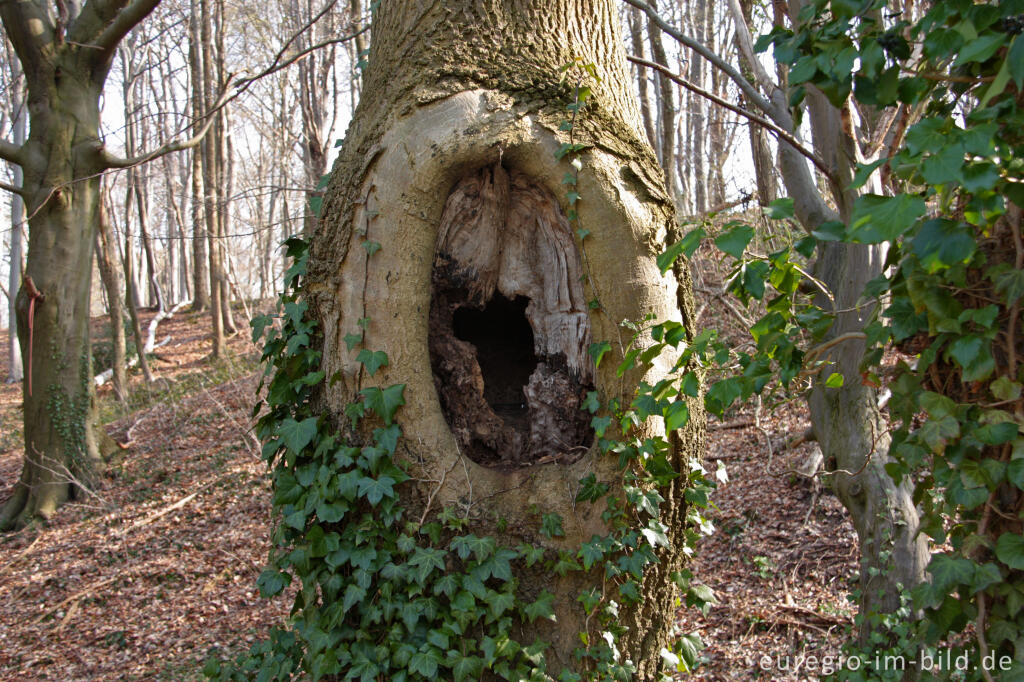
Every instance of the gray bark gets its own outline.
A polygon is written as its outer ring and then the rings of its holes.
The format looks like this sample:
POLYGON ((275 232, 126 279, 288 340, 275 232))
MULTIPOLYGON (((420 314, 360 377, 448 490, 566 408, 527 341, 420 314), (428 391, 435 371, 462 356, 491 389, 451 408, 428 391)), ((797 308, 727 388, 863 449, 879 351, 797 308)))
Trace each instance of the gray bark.
POLYGON ((0 3, 0 18, 21 62, 27 81, 30 122, 29 140, 19 148, 0 143, 0 156, 23 167, 29 239, 25 279, 17 297, 16 314, 22 354, 27 360, 24 405, 25 457, 21 474, 11 497, 0 511, 0 530, 18 526, 35 517, 49 517, 78 487, 90 485, 101 462, 96 428, 88 328, 93 248, 99 213, 99 177, 108 166, 99 131, 99 102, 115 49, 128 31, 154 8, 157 0, 140 0, 130 5, 119 0, 90 0, 62 26, 55 26, 42 2, 0 3))
MULTIPOLYGON (((8 307, 8 363, 9 371, 7 379, 9 383, 21 382, 23 378, 23 369, 22 358, 16 332, 16 293, 21 284, 23 265, 23 245, 22 230, 26 218, 24 200, 20 194, 12 194, 10 212, 11 218, 8 290, 9 294, 8 307)), ((19 76, 12 77, 16 95, 12 100, 12 113, 14 117, 13 134, 13 143, 19 147, 24 144, 27 133, 27 121, 28 117, 19 76)), ((13 185, 17 187, 23 186, 23 171, 16 163, 13 167, 13 185)), ((20 74, 16 62, 12 66, 20 74)))
MULTIPOLYGON (((659 165, 647 145, 636 102, 631 96, 614 3, 609 0, 462 1, 428 4, 384 2, 378 10, 364 92, 331 177, 319 226, 313 237, 307 285, 311 313, 323 331, 324 372, 339 379, 319 397, 324 410, 337 418, 354 393, 367 385, 405 384, 405 405, 397 416, 405 434, 400 457, 414 475, 406 498, 413 520, 452 505, 468 514, 470 532, 494 536, 493 518, 508 520, 504 541, 568 547, 606 530, 595 505, 574 505, 570 487, 589 469, 602 480, 616 481, 615 464, 592 447, 583 454, 509 470, 464 458, 442 409, 433 376, 428 343, 435 258, 447 198, 483 168, 506 169, 519 192, 549 192, 563 213, 568 207, 561 182, 568 165, 553 156, 564 136, 558 129, 572 96, 560 80, 560 66, 575 57, 596 65, 602 79, 594 101, 577 122, 576 134, 589 145, 580 179, 582 226, 592 231, 586 242, 589 268, 583 300, 598 296, 603 310, 572 310, 589 321, 594 339, 617 338, 617 323, 652 310, 660 318, 693 318, 689 282, 665 284, 654 264, 658 229, 675 230, 674 217, 659 165), (368 310, 372 316, 364 346, 387 353, 392 363, 370 378, 360 371, 341 339, 368 310), (556 544, 540 536, 529 516, 529 503, 564 517, 566 538, 556 544), (365 228, 382 247, 371 259, 359 245, 365 228)), ((663 520, 671 530, 672 548, 644 578, 642 607, 621 606, 619 623, 629 629, 618 644, 622 654, 637 663, 639 679, 656 679, 660 651, 670 637, 677 595, 668 575, 680 567, 685 508, 679 484, 666 489, 663 520)), ((515 636, 550 641, 549 671, 578 665, 571 655, 588 623, 575 599, 582 587, 602 584, 601 574, 570 574, 563 578, 525 570, 518 577, 521 591, 536 593, 542 586, 556 594, 557 625, 538 624, 515 636)), ((692 406, 695 421, 679 437, 677 466, 697 451, 702 435, 699 407, 692 406)), ((626 398, 612 358, 595 373, 596 386, 605 396, 626 398)), ((518 288, 499 277, 494 285, 503 296, 514 300, 518 288)), ((533 353, 550 355, 549 336, 536 333, 533 353)), ((466 249, 481 256, 495 241, 478 233, 480 249, 466 249)), ((569 258, 579 258, 578 243, 568 234, 569 258)), ((551 273, 520 262, 516 272, 551 273)), ((534 300, 526 315, 535 315, 541 302, 534 300)))

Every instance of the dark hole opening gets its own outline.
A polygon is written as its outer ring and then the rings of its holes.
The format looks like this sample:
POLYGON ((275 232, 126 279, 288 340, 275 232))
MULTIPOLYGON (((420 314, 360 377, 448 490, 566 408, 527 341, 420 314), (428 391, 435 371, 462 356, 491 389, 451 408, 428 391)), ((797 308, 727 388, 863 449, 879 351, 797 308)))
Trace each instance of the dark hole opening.
POLYGON ((523 296, 516 296, 511 300, 496 291, 483 310, 463 306, 455 310, 453 318, 453 329, 456 337, 474 345, 484 384, 484 398, 498 417, 511 427, 525 436, 529 435, 528 412, 524 390, 539 361, 534 353, 534 337, 532 328, 525 314, 529 299, 523 296))

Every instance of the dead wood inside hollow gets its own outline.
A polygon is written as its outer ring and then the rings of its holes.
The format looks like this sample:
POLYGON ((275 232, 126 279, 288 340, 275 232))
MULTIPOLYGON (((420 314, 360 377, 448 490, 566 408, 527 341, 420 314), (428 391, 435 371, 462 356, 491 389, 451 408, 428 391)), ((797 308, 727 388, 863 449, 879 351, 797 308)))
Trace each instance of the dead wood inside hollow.
POLYGON ((441 220, 432 278, 429 342, 433 377, 445 417, 463 453, 485 467, 517 468, 552 459, 567 463, 579 459, 593 441, 588 415, 580 408, 588 391, 593 390, 594 369, 587 352, 592 334, 582 287, 582 269, 569 224, 553 196, 517 170, 506 171, 499 163, 466 176, 450 193, 441 220))

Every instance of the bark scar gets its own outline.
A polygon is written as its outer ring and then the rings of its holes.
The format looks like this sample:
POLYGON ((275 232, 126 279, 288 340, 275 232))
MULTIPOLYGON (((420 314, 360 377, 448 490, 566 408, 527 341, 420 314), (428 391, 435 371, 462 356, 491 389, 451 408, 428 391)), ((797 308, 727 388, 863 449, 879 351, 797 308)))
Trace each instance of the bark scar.
POLYGON ((28 395, 32 397, 32 378, 34 335, 34 313, 37 302, 42 303, 45 299, 45 295, 37 289, 30 275, 24 275, 23 280, 23 285, 26 293, 29 298, 28 318, 29 338, 27 366, 27 383, 28 395))

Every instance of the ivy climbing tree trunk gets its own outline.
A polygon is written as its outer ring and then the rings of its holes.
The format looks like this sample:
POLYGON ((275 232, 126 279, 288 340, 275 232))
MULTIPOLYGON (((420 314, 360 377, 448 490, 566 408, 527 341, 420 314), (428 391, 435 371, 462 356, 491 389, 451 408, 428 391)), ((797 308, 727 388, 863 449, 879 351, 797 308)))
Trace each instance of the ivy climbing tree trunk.
MULTIPOLYGON (((611 0, 465 0, 441 3, 385 2, 377 9, 363 93, 332 174, 311 251, 306 285, 311 313, 323 337, 323 370, 335 379, 319 395, 324 411, 342 423, 344 407, 366 388, 403 384, 405 403, 396 417, 405 435, 396 456, 414 479, 402 487, 406 521, 423 523, 445 508, 466 519, 468 531, 513 547, 523 543, 572 554, 595 535, 605 535, 604 506, 575 501, 581 479, 589 473, 612 484, 621 478, 614 455, 601 455, 587 417, 580 424, 579 409, 587 390, 629 404, 638 379, 656 377, 656 370, 615 375, 626 339, 617 324, 624 319, 692 319, 692 297, 684 269, 662 278, 654 260, 676 229, 662 170, 648 145, 622 52, 616 7, 611 0), (595 67, 592 101, 574 123, 582 166, 571 197, 564 179, 574 168, 555 154, 570 139, 563 126, 575 83, 565 81, 563 66, 574 62, 595 67), (385 352, 389 362, 371 374, 355 358, 358 351, 385 352), (544 514, 561 515, 565 535, 540 533, 544 514), (612 350, 596 369, 588 347, 606 340, 612 350)), ((661 514, 671 537, 661 562, 645 571, 640 603, 621 606, 619 652, 637 665, 637 679, 654 679, 672 630, 677 593, 669 575, 681 568, 684 524, 683 476, 666 487, 661 514)), ((582 631, 601 640, 576 599, 584 588, 603 586, 603 570, 570 572, 563 577, 517 565, 519 590, 529 598, 546 589, 554 593, 557 621, 508 633, 528 645, 537 637, 551 643, 549 671, 580 666, 572 655, 582 631)), ((700 450, 703 421, 695 404, 689 426, 672 436, 674 467, 684 470, 700 450)))

